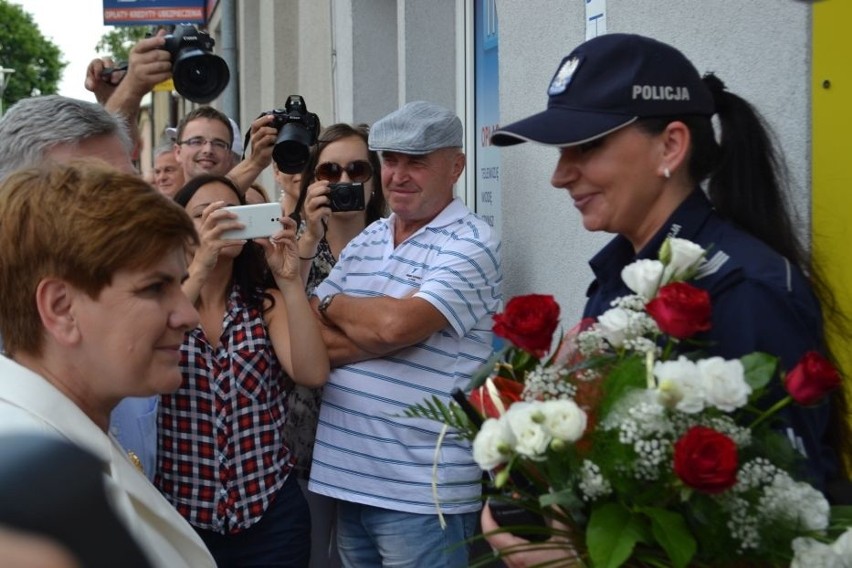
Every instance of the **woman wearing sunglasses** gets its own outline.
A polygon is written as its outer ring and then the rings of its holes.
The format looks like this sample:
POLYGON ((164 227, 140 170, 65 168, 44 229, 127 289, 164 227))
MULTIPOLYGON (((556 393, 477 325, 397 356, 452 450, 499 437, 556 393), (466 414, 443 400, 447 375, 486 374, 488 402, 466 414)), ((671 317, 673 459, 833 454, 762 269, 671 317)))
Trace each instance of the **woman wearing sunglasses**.
POLYGON ((352 125, 340 123, 327 127, 319 136, 302 176, 300 196, 297 210, 305 217, 305 226, 299 242, 301 260, 311 263, 309 272, 304 265, 302 274, 308 274, 307 291, 309 295, 317 284, 323 280, 334 265, 341 251, 349 241, 371 223, 386 214, 386 205, 381 187, 379 159, 377 153, 368 150, 367 141, 369 129, 366 125, 352 125), (329 184, 363 183, 365 208, 361 210, 332 212, 329 184))
MULTIPOLYGON (((302 175, 300 195, 296 208, 305 220, 299 243, 303 275, 307 274, 306 291, 309 297, 313 290, 331 271, 344 247, 368 225, 387 214, 380 176, 380 163, 377 153, 369 150, 367 144, 369 129, 366 125, 352 125, 341 123, 329 126, 320 133, 317 144, 312 150, 302 175), (362 210, 332 212, 329 184, 362 182, 365 206, 362 210)), ((312 566, 332 567, 341 565, 335 547, 328 549, 335 515, 331 499, 308 492, 307 487, 322 390, 295 386, 288 396, 288 412, 285 427, 285 435, 298 460, 296 468, 310 505, 312 521, 312 566)))

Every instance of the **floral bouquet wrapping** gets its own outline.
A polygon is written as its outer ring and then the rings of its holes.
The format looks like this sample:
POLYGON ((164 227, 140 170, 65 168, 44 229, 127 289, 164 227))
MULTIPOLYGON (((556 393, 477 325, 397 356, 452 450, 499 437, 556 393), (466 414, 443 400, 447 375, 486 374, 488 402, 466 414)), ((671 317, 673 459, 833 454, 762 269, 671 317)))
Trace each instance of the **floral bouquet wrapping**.
POLYGON ((504 555, 536 547, 563 548, 565 561, 547 565, 623 566, 852 566, 852 516, 848 508, 831 508, 822 493, 798 478, 802 458, 773 426, 779 410, 789 404, 812 405, 841 383, 836 369, 817 352, 808 352, 794 369, 781 374, 776 357, 757 352, 735 360, 703 356, 702 345, 691 338, 710 327, 711 304, 707 292, 689 284, 707 252, 690 241, 672 238, 664 243, 658 260, 639 260, 624 268, 621 276, 634 294, 617 299, 596 321, 584 321, 558 341, 555 353, 549 354, 559 319, 559 307, 551 296, 532 295, 513 298, 494 320, 494 333, 508 341, 474 380, 470 395, 456 394, 450 406, 435 399, 409 409, 409 414, 442 421, 473 441, 473 457, 483 470, 491 472, 491 501, 508 502, 548 521, 501 527, 532 542, 502 551, 504 555), (772 381, 783 381, 786 397, 768 397, 772 381))

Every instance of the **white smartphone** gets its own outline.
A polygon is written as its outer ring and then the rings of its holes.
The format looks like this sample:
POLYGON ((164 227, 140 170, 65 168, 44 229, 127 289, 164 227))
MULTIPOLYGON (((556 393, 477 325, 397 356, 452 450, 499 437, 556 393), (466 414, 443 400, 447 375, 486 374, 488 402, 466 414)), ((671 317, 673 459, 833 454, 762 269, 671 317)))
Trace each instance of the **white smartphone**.
POLYGON ((222 235, 222 239, 249 239, 269 237, 283 228, 280 222, 282 212, 280 203, 274 202, 249 205, 226 207, 222 209, 237 214, 237 221, 244 225, 244 229, 225 231, 222 235))

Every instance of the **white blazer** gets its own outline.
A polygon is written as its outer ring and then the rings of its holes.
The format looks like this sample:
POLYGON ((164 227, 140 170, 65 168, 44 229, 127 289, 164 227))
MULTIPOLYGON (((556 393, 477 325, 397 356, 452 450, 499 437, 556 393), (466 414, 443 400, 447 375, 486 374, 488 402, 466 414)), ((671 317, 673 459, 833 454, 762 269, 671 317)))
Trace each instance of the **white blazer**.
POLYGON ((18 432, 42 433, 61 437, 89 451, 104 462, 104 480, 107 497, 117 515, 148 557, 153 566, 165 568, 187 567, 192 568, 215 567, 215 562, 203 542, 191 526, 132 463, 119 444, 102 430, 76 405, 42 377, 4 356, 0 356, 0 435, 18 432))

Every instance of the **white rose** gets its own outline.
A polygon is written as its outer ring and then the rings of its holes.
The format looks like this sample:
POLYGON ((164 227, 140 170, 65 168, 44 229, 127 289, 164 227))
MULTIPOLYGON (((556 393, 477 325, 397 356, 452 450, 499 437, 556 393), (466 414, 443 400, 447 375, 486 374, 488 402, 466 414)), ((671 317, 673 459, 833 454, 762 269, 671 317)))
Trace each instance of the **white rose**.
POLYGON ((743 366, 739 360, 731 360, 727 361, 720 357, 713 357, 698 361, 697 366, 701 376, 705 399, 708 405, 713 406, 725 412, 730 412, 745 405, 753 389, 745 381, 743 366))
POLYGON ((628 329, 631 319, 631 312, 622 308, 611 308, 599 316, 597 323, 597 328, 601 334, 613 347, 618 348, 622 347, 627 336, 628 329))
POLYGON ((705 397, 702 385, 701 377, 696 364, 685 357, 681 356, 675 361, 657 361, 654 366, 654 374, 657 380, 658 399, 661 405, 686 413, 694 414, 702 411, 705 407, 705 397))
POLYGON ((544 415, 544 425, 549 434, 555 438, 570 443, 579 440, 586 428, 587 422, 587 415, 573 400, 565 399, 556 399, 543 402, 540 409, 544 415))
POLYGON ((553 437, 543 427, 544 417, 541 408, 542 402, 517 402, 510 406, 501 419, 506 421, 514 439, 514 451, 518 454, 534 459, 542 459, 553 437))
POLYGON ((685 280, 691 277, 697 269, 703 259, 706 251, 702 247, 691 241, 678 238, 669 238, 667 242, 668 249, 666 255, 668 257, 665 262, 662 281, 666 283, 685 280))
POLYGON ((489 418, 482 425, 474 440, 472 449, 473 457, 482 470, 491 470, 500 465, 508 462, 512 454, 511 449, 514 445, 514 438, 506 423, 501 420, 489 418))
POLYGON ((626 285, 635 293, 641 296, 647 300, 654 298, 661 283, 664 268, 663 263, 657 260, 645 259, 640 259, 628 265, 622 269, 621 276, 626 285))

